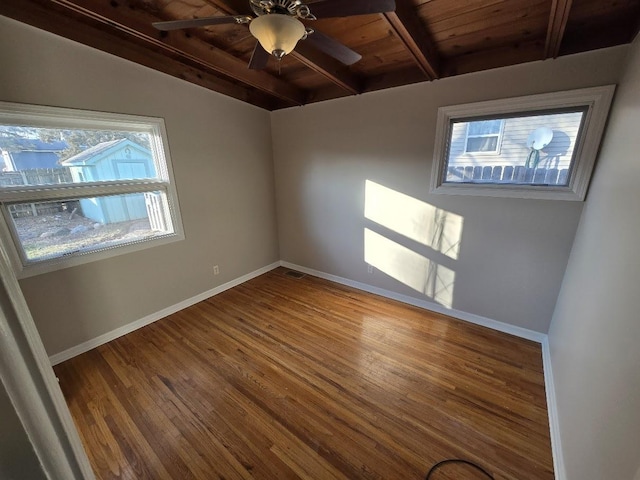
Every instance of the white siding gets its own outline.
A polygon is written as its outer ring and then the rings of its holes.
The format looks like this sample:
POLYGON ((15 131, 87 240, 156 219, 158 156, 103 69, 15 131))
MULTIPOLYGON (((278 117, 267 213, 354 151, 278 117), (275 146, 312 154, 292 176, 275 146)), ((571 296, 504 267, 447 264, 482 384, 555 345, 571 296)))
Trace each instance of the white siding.
POLYGON ((581 112, 567 114, 541 115, 506 119, 500 148, 498 153, 465 153, 466 134, 468 126, 467 122, 454 123, 452 130, 452 139, 449 156, 449 167, 479 166, 524 166, 530 151, 527 145, 527 139, 530 133, 541 127, 547 127, 553 130, 554 135, 551 143, 540 152, 539 168, 568 169, 572 158, 574 145, 579 131, 581 112))

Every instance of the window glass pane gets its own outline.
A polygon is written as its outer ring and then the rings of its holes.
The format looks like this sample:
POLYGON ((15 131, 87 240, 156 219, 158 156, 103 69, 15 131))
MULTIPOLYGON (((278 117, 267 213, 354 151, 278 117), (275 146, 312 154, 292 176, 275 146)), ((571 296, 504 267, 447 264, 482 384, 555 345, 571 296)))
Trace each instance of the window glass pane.
POLYGON ((153 156, 151 137, 150 133, 119 131, 42 128, 9 125, 0 125, 0 186, 25 185, 43 185, 141 179, 156 179, 158 175, 153 156))
POLYGON ((493 152, 497 151, 498 143, 498 136, 488 136, 484 137, 471 137, 467 139, 467 152, 493 152))
POLYGON ((453 121, 451 125, 444 182, 455 183, 480 183, 568 186, 574 155, 575 145, 579 134, 585 110, 576 111, 515 116, 487 121, 453 121), (496 155, 482 155, 483 152, 496 152, 496 155), (469 136, 472 132, 481 136, 473 137, 469 136))
POLYGON ((480 121, 468 122, 468 136, 477 135, 499 134, 501 128, 502 120, 488 120, 484 121, 480 121))
POLYGON ((174 233, 172 224, 167 214, 166 197, 163 192, 149 192, 35 203, 11 204, 5 207, 25 256, 27 262, 31 262, 84 253, 153 238, 174 233))

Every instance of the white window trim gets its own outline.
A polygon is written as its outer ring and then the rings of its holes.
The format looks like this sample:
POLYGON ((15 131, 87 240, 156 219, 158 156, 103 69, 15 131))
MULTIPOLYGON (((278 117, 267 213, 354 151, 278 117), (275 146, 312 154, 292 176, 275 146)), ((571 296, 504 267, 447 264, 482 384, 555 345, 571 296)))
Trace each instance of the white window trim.
POLYGON ((580 201, 584 201, 615 89, 615 85, 597 87, 467 104, 439 108, 438 113, 430 188, 430 193, 462 195, 580 201), (445 170, 447 158, 452 120, 461 119, 485 118, 496 115, 521 113, 526 114, 552 109, 578 107, 588 106, 581 132, 576 142, 575 158, 568 186, 549 186, 497 184, 444 183, 445 170))
POLYGON ((502 143, 505 124, 505 120, 501 119, 500 129, 498 133, 479 135, 469 135, 469 130, 470 126, 467 125, 465 140, 465 145, 464 154, 486 156, 496 156, 500 155, 502 143), (496 148, 495 150, 487 151, 468 151, 468 142, 469 138, 481 138, 492 137, 497 136, 496 148))
POLYGON ((16 246, 17 238, 7 211, 3 206, 0 224, 0 239, 4 244, 17 277, 24 278, 141 250, 185 239, 173 173, 165 125, 163 118, 130 115, 34 105, 0 102, 0 123, 48 128, 115 130, 150 133, 151 147, 158 178, 153 180, 121 180, 58 186, 52 185, 3 187, 0 191, 0 204, 31 201, 40 202, 59 199, 70 199, 100 195, 111 195, 160 191, 165 193, 174 233, 109 247, 31 263, 23 257, 22 250, 16 246))

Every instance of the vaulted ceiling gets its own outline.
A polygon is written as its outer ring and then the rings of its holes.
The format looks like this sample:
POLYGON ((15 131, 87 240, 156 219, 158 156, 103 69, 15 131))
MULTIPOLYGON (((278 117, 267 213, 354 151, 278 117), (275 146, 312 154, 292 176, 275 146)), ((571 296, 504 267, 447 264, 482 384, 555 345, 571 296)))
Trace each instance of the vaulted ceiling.
MULTIPOLYGON (((0 14, 116 55, 266 109, 272 110, 498 67, 539 60, 632 42, 640 27, 640 0, 397 0, 394 12, 304 21, 306 25, 337 40, 363 56, 359 62, 348 67, 304 40, 279 63, 273 57, 262 71, 247 68, 256 43, 245 24, 229 24, 162 32, 153 27, 152 22, 251 13, 249 0, 0 0, 0 14)), ((325 0, 306 0, 312 12, 325 0)))

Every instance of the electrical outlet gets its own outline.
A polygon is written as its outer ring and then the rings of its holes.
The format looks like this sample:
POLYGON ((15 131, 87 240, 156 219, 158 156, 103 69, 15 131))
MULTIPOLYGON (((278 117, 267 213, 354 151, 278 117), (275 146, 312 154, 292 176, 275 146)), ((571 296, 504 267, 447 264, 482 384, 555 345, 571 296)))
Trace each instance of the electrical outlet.
POLYGON ((218 275, 220 273, 219 271, 219 267, 218 265, 214 265, 213 270, 214 275, 218 275))
POLYGON ((371 265, 367 265, 367 271, 370 275, 371 274, 374 272, 374 267, 371 265))

